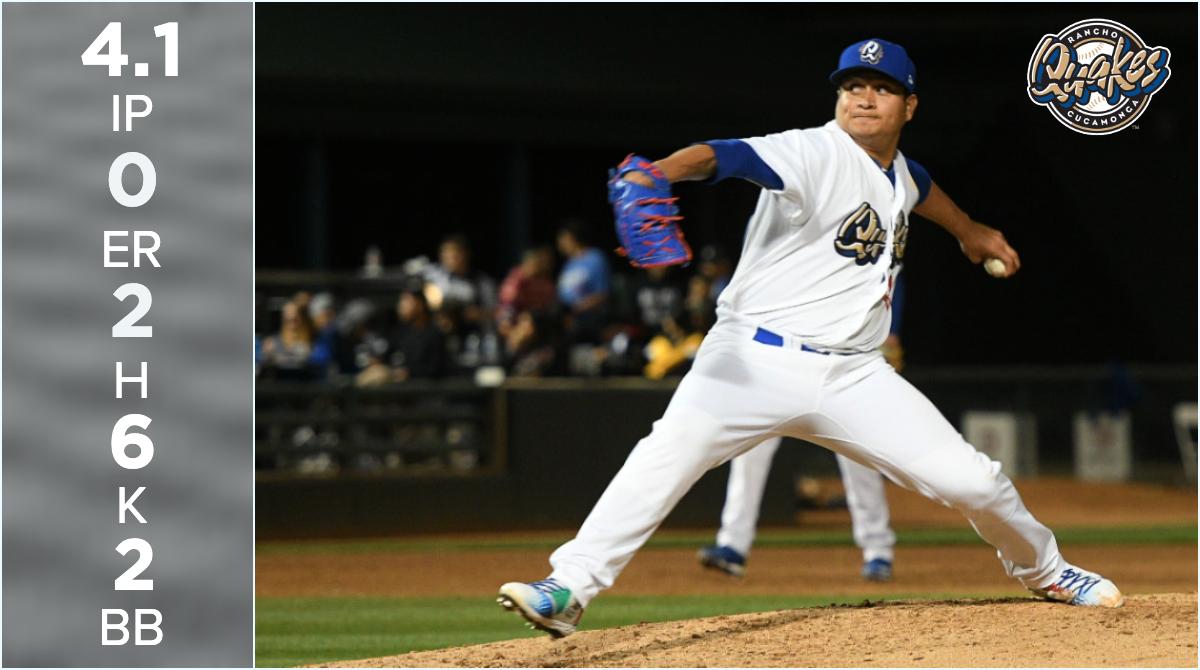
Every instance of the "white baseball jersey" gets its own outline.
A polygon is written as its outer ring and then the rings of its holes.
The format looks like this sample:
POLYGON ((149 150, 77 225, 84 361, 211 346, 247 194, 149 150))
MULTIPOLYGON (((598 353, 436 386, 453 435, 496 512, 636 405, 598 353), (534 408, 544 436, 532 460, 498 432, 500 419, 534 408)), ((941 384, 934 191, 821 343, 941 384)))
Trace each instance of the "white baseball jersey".
POLYGON ((816 348, 844 352, 873 350, 883 343, 889 330, 891 288, 907 238, 908 216, 918 200, 918 189, 899 151, 894 161, 895 184, 834 120, 821 127, 743 139, 783 181, 782 190, 763 189, 749 222, 741 259, 730 284, 721 295, 719 306, 748 318, 774 332, 793 336, 816 348))

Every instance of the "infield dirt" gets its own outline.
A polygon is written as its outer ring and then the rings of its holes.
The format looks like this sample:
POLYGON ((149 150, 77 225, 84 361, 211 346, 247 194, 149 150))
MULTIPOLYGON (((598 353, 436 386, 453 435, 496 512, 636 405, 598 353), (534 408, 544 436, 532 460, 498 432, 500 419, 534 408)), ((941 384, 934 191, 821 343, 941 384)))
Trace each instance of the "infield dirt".
POLYGON ((1102 610, 1020 599, 932 602, 891 602, 856 606, 803 609, 621 627, 614 629, 582 632, 560 641, 544 638, 503 642, 325 665, 320 667, 1042 667, 1195 667, 1197 601, 1194 593, 1130 597, 1124 609, 1102 610))

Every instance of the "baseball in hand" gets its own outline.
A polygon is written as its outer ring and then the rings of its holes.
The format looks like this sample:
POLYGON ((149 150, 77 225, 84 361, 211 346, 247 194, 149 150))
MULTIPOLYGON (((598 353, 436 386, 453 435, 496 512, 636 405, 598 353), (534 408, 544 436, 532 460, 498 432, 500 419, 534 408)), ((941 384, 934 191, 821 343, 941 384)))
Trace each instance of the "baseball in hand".
POLYGON ((1008 273, 1008 269, 1004 261, 998 258, 990 258, 985 261, 983 265, 986 272, 993 277, 1001 278, 1006 277, 1008 273))

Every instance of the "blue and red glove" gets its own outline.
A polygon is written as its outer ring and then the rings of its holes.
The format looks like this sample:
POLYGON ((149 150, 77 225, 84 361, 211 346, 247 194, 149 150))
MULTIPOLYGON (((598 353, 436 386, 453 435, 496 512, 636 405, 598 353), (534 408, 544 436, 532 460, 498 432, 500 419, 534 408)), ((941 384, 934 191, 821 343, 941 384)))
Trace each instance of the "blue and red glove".
POLYGON ((609 201, 614 211, 617 236, 622 246, 616 251, 628 259, 634 267, 643 268, 684 264, 692 260, 692 251, 685 239, 678 223, 683 217, 678 214, 677 197, 672 196, 669 183, 662 171, 648 159, 631 154, 615 169, 610 171, 609 188, 609 201), (650 187, 624 180, 624 176, 632 171, 642 172, 654 182, 650 187))

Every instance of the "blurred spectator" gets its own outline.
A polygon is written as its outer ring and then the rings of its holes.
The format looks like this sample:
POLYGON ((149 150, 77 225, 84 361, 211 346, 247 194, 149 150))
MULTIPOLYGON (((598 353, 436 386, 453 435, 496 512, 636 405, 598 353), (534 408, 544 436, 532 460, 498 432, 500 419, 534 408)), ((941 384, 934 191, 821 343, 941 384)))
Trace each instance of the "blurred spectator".
POLYGON ((423 294, 416 291, 402 292, 397 304, 397 312, 400 322, 390 338, 389 363, 393 371, 393 379, 400 381, 412 378, 434 378, 443 375, 445 364, 445 341, 439 329, 433 324, 428 304, 423 294))
POLYGON ((715 321, 715 304, 711 297, 712 283, 703 275, 697 274, 689 280, 688 293, 679 310, 662 321, 662 333, 652 338, 646 348, 647 365, 644 370, 645 376, 651 379, 660 379, 668 375, 680 375, 688 370, 705 336, 715 321))
POLYGON ((283 380, 308 380, 314 376, 309 365, 309 359, 313 349, 314 337, 314 329, 306 313, 295 300, 284 303, 281 315, 282 321, 279 331, 263 340, 258 352, 258 361, 264 372, 271 371, 276 378, 283 380))
POLYGON ((451 235, 444 239, 439 248, 439 263, 425 268, 424 276, 426 281, 425 294, 428 306, 434 311, 454 307, 461 311, 463 324, 470 329, 478 329, 490 319, 496 304, 496 290, 494 281, 484 273, 473 271, 471 267, 471 258, 467 238, 461 235, 451 235))
POLYGON ((611 284, 610 272, 604 253, 590 246, 586 226, 578 220, 569 220, 561 226, 557 236, 557 247, 565 260, 558 282, 559 299, 569 311, 569 321, 567 338, 570 343, 595 343, 601 341, 601 334, 606 323, 609 293, 611 284))
POLYGON ((382 251, 378 245, 373 244, 368 246, 364 255, 364 262, 360 272, 363 277, 375 279, 382 277, 384 273, 383 258, 382 251))
POLYGON ((357 377, 356 383, 360 386, 370 386, 390 382, 399 382, 417 378, 435 378, 443 375, 445 364, 445 341, 442 332, 434 323, 427 301, 421 291, 410 289, 401 292, 397 305, 397 313, 400 322, 388 339, 388 350, 385 357, 386 362, 377 359, 357 377))
POLYGON ((675 314, 682 306, 684 299, 684 288, 678 275, 669 267, 655 267, 647 269, 637 277, 633 294, 637 304, 637 313, 640 323, 645 330, 647 339, 661 332, 663 321, 675 314))
POLYGON ((388 350, 388 340, 371 327, 371 321, 376 309, 371 302, 364 298, 356 298, 347 303, 335 323, 337 333, 334 356, 337 372, 343 375, 354 375, 369 367, 375 360, 382 360, 388 350))
POLYGON ((692 328, 699 330, 706 333, 716 321, 716 303, 712 295, 713 284, 709 278, 700 274, 692 276, 689 280, 687 294, 684 300, 683 307, 692 328))
POLYGON ((732 264, 730 259, 723 249, 715 245, 707 245, 701 249, 699 268, 699 272, 707 278, 711 285, 710 296, 714 302, 718 299, 719 295, 729 283, 732 275, 732 264))
POLYGON ((561 324, 554 314, 546 312, 521 311, 515 318, 505 338, 508 374, 515 377, 543 377, 563 374, 565 370, 564 352, 561 345, 561 324))
POLYGON ((314 329, 314 341, 309 360, 309 364, 316 368, 320 376, 325 376, 334 360, 337 347, 338 332, 336 322, 336 314, 333 296, 327 292, 322 292, 312 296, 308 303, 308 315, 314 329))
POLYGON ((552 312, 556 305, 556 288, 551 275, 553 267, 553 252, 547 247, 537 247, 526 251, 520 263, 511 270, 500 286, 497 325, 501 335, 506 336, 521 312, 530 311, 542 313, 552 312))
POLYGON ((305 315, 309 315, 309 309, 312 296, 308 291, 301 290, 296 292, 291 298, 291 302, 305 315))
POLYGON ((318 333, 334 325, 336 317, 336 310, 333 296, 328 291, 322 291, 308 299, 308 309, 310 320, 318 333))
POLYGON ((481 365, 500 363, 500 346, 493 321, 496 308, 496 289, 494 281, 484 273, 472 270, 469 246, 465 235, 452 235, 445 238, 439 248, 439 264, 423 266, 421 273, 425 280, 424 294, 431 312, 438 315, 438 325, 446 336, 453 362, 460 371, 469 371, 481 365))

